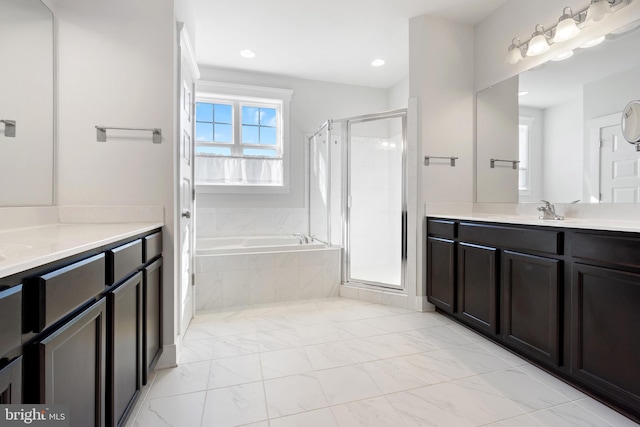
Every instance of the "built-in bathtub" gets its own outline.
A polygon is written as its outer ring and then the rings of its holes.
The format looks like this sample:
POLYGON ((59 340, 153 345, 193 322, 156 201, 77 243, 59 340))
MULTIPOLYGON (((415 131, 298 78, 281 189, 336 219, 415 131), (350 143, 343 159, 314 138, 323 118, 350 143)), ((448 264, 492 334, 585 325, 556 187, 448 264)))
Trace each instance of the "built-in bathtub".
POLYGON ((313 241, 307 237, 308 242, 304 242, 304 239, 295 235, 273 235, 271 236, 252 236, 230 237, 201 238, 196 240, 196 255, 208 255, 250 253, 275 252, 320 249, 325 248, 325 244, 321 242, 313 241))
POLYGON ((311 241, 304 244, 304 239, 296 235, 284 235, 280 236, 246 236, 203 238, 196 239, 196 310, 200 312, 216 310, 225 308, 306 299, 339 296, 340 280, 340 248, 327 246, 320 242, 311 241))

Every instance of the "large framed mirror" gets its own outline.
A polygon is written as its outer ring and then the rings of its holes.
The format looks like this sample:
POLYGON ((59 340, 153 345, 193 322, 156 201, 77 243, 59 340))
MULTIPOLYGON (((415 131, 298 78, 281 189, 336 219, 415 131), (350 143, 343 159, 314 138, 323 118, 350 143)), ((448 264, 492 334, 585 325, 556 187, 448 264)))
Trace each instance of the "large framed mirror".
POLYGON ((0 143, 0 206, 45 206, 54 204, 54 33, 52 12, 39 0, 0 0, 0 56, 2 63, 0 70, 0 143))
POLYGON ((640 153, 622 136, 621 121, 623 109, 632 100, 640 98, 640 23, 636 22, 610 33, 603 42, 590 48, 576 49, 573 56, 563 61, 551 61, 477 93, 476 174, 476 202, 539 203, 542 199, 560 203, 568 203, 578 200, 582 203, 640 203, 640 153), (491 166, 490 159, 508 160, 491 166))

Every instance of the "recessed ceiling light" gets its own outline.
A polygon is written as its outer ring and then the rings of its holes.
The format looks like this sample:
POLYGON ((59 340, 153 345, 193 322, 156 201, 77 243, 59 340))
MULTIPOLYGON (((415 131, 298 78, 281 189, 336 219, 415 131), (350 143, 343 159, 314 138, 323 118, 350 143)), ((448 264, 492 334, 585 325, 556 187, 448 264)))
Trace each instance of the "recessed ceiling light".
POLYGON ((371 62, 371 64, 372 66, 377 67, 383 66, 385 64, 385 60, 381 59, 376 59, 371 62))
POLYGON ((528 94, 530 92, 526 91, 520 91, 518 94, 518 96, 524 96, 528 94))
POLYGON ((253 50, 247 49, 245 49, 240 51, 240 54, 242 57, 250 59, 255 57, 256 55, 256 54, 253 50))
POLYGON ((601 43, 605 40, 605 36, 601 36, 586 43, 580 46, 580 48, 588 48, 593 47, 600 44, 601 43))

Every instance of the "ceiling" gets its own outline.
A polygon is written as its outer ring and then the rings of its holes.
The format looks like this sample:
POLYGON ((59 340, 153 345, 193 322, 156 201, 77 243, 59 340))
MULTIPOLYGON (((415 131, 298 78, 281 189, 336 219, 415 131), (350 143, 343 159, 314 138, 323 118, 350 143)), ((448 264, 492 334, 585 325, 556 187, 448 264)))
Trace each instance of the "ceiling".
POLYGON ((188 0, 195 13, 196 19, 196 59, 200 65, 243 70, 282 75, 298 78, 382 88, 389 88, 408 76, 409 19, 421 15, 433 15, 468 24, 476 24, 508 0, 326 0, 320 1, 288 0, 188 0), (250 49, 256 52, 256 58, 246 60, 238 53, 243 49, 250 49), (378 58, 385 59, 386 65, 377 68, 370 65, 371 61, 378 58))

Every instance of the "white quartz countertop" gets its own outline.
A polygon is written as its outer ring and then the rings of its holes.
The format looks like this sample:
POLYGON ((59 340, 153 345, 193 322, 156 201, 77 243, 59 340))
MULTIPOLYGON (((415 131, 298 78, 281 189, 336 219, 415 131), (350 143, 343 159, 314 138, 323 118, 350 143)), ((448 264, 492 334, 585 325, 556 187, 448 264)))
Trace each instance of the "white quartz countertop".
POLYGON ((475 213, 471 214, 426 214, 427 217, 441 218, 474 221, 500 223, 518 225, 528 225, 569 228, 633 232, 640 232, 640 221, 621 221, 609 219, 591 218, 566 218, 563 220, 542 220, 537 217, 532 216, 497 214, 475 213))
POLYGON ((56 224, 0 231, 0 278, 4 277, 87 251, 162 227, 163 223, 155 222, 137 223, 89 224, 84 223, 76 224, 56 224))

